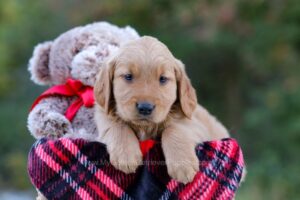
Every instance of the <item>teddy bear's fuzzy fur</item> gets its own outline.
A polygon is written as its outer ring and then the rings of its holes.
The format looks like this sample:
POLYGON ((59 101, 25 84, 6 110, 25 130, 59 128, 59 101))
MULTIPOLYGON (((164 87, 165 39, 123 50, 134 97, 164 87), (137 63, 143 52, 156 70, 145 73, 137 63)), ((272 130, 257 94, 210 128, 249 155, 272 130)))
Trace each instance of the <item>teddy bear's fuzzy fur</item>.
MULTIPOLYGON (((120 28, 106 22, 98 22, 84 26, 74 28, 62 34, 52 41, 48 41, 37 45, 34 50, 32 58, 30 59, 28 69, 31 74, 31 80, 37 84, 42 85, 47 85, 51 86, 65 83, 68 78, 79 80, 85 85, 90 86, 94 86, 96 75, 107 58, 117 50, 122 44, 139 37, 138 33, 130 27, 120 28)), ((66 110, 77 97, 52 96, 44 99, 39 102, 30 113, 28 119, 28 128, 32 135, 37 139, 46 136, 58 137, 65 136, 77 138, 78 137, 93 140, 97 134, 96 126, 94 122, 94 108, 89 108, 82 106, 71 123, 64 115, 66 110)))

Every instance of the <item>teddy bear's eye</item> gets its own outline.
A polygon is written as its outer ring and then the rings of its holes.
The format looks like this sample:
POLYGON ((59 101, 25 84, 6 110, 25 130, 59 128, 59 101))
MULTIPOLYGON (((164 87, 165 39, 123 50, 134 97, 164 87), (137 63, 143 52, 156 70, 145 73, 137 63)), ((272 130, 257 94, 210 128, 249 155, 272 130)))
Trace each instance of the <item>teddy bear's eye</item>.
POLYGON ((165 84, 168 80, 168 78, 162 75, 163 76, 160 76, 159 80, 160 84, 165 84))
POLYGON ((133 79, 133 75, 131 74, 125 74, 124 77, 125 80, 128 81, 132 81, 133 79))

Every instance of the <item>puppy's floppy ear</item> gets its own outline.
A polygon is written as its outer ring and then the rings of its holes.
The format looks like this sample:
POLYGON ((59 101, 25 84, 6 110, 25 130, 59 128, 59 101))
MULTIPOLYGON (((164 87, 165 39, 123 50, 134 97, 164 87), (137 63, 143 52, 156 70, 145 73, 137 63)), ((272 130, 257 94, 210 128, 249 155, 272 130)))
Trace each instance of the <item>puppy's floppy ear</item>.
POLYGON ((28 69, 31 74, 31 78, 34 82, 38 84, 43 85, 51 84, 51 78, 49 68, 49 54, 52 46, 52 42, 48 41, 37 45, 34 50, 32 58, 30 59, 28 69))
POLYGON ((184 69, 184 66, 182 62, 178 60, 176 60, 175 72, 176 76, 177 84, 177 88, 178 92, 177 92, 180 105, 181 108, 186 117, 191 118, 193 112, 196 108, 197 104, 197 98, 195 90, 192 86, 190 81, 184 69))
POLYGON ((108 114, 114 109, 113 90, 112 85, 115 66, 115 59, 109 59, 105 64, 100 70, 100 72, 98 73, 94 87, 94 94, 96 102, 102 107, 107 114, 108 114))

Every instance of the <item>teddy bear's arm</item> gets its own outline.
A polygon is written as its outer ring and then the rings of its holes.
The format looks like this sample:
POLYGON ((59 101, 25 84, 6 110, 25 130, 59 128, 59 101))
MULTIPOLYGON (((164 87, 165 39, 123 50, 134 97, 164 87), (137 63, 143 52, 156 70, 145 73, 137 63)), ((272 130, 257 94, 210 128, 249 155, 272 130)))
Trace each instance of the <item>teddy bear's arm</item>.
POLYGON ((73 132, 71 124, 68 119, 64 115, 64 114, 70 103, 73 98, 69 98, 56 96, 54 97, 49 97, 42 100, 38 103, 30 113, 28 117, 28 128, 31 133, 34 137, 38 139, 45 136, 54 137, 59 137, 67 133, 71 133, 73 132))

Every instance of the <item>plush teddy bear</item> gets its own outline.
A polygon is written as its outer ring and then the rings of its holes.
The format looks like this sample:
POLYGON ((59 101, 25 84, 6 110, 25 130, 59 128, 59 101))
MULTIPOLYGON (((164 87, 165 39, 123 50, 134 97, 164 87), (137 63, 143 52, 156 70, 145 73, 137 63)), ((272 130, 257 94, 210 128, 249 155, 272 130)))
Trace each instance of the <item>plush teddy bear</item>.
POLYGON ((97 135, 96 126, 94 123, 94 118, 92 89, 98 72, 107 58, 117 50, 121 44, 139 37, 138 33, 132 28, 128 26, 123 28, 104 22, 98 22, 83 26, 74 28, 62 34, 54 40, 45 42, 37 45, 34 50, 32 58, 30 59, 28 69, 31 74, 31 80, 40 85, 48 85, 54 87, 52 89, 60 91, 48 91, 39 98, 35 103, 28 117, 28 128, 32 135, 38 139, 45 136, 57 138, 67 135, 76 137, 93 138, 97 135), (69 110, 70 106, 76 109, 69 110), (84 96, 88 96, 86 100, 84 96))

